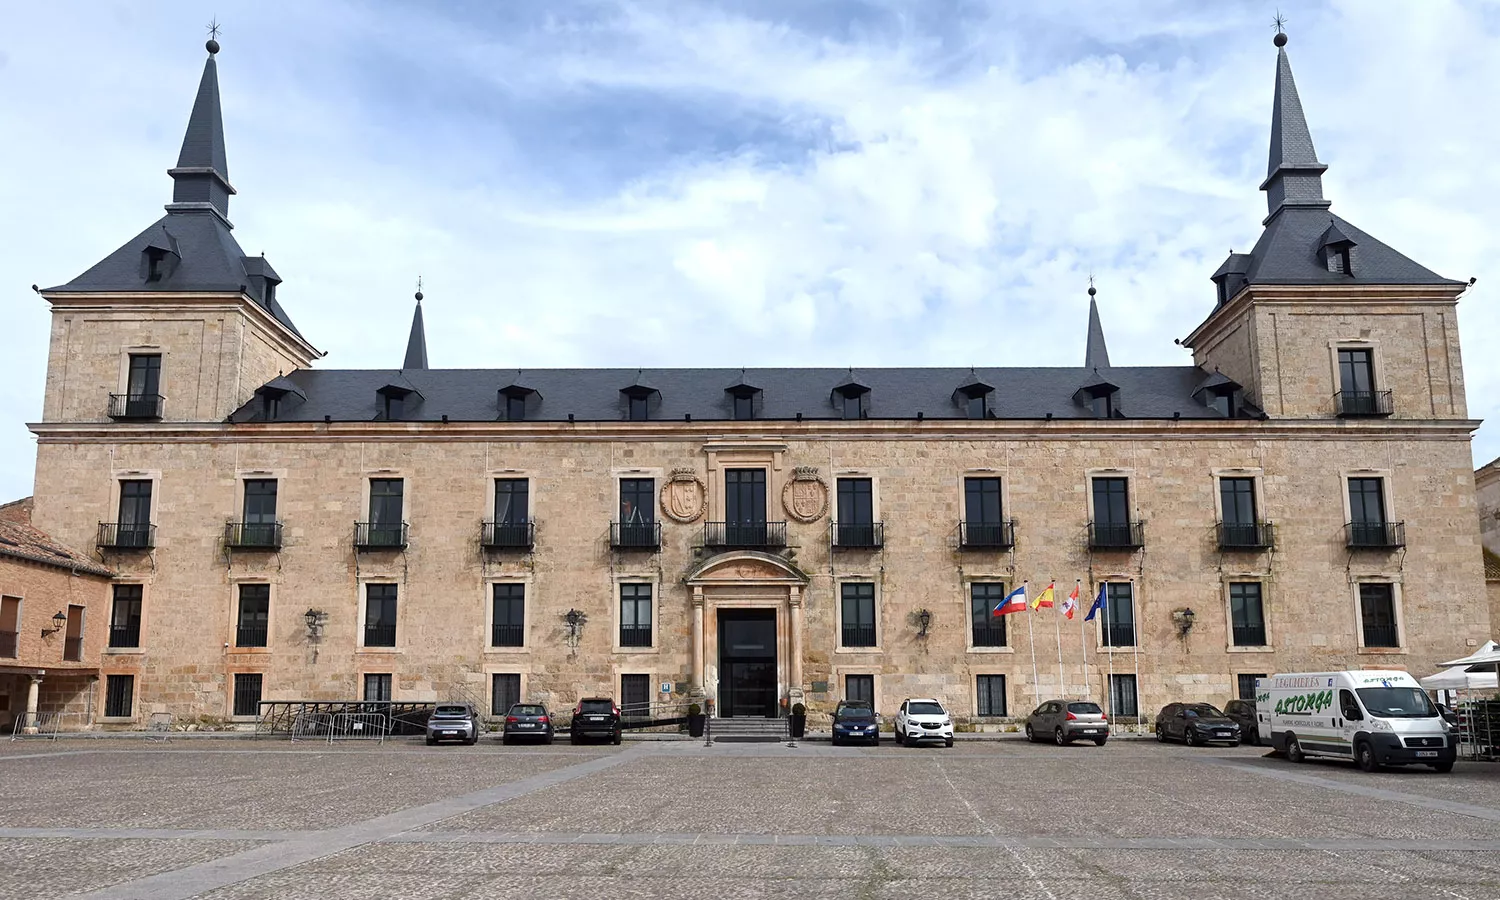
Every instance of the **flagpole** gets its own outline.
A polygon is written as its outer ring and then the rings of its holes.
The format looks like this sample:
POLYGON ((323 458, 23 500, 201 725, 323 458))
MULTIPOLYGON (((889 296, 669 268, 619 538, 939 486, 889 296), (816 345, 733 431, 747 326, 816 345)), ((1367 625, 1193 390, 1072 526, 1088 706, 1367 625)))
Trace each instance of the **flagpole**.
POLYGON ((1136 612, 1135 593, 1133 589, 1131 598, 1132 609, 1133 646, 1134 668, 1134 677, 1136 694, 1135 701, 1137 725, 1139 726, 1141 718, 1141 684, 1139 674, 1139 633, 1136 625, 1137 619, 1136 612))
MULTIPOLYGON (((1085 699, 1091 699, 1092 694, 1087 671, 1086 632, 1085 620, 1080 615, 1080 647, 1081 677, 1084 683, 1087 695, 1085 699)), ((1081 579, 1076 579, 1075 590, 1081 592, 1081 579)))
MULTIPOLYGON (((1113 639, 1105 641, 1108 661, 1108 678, 1106 688, 1107 703, 1112 731, 1117 719, 1117 711, 1114 706, 1113 673, 1113 639)), ((1104 629, 1103 634, 1108 638, 1110 637, 1107 586, 1107 582, 1100 584, 1100 589, 1104 596, 1104 603, 1101 610, 1103 614, 1102 628, 1104 629)))
POLYGON ((1026 607, 1028 612, 1028 642, 1030 646, 1031 659, 1033 672, 1033 688, 1036 703, 1040 705, 1042 701, 1038 678, 1034 642, 1034 625, 1030 613, 1034 612, 1029 605, 1029 580, 1023 580, 1023 599, 1028 599, 1026 607))
MULTIPOLYGON (((1057 605, 1056 594, 1054 590, 1054 621, 1057 644, 1059 671, 1059 696, 1066 698, 1067 694, 1063 662, 1063 652, 1061 647, 1060 628, 1060 611, 1057 605)), ((1055 585, 1055 578, 1051 583, 1055 585)))

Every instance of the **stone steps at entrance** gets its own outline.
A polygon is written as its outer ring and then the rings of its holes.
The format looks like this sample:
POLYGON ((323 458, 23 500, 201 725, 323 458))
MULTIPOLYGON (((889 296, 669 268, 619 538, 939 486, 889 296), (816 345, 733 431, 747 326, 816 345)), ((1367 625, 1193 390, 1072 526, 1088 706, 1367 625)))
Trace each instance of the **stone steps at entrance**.
POLYGON ((787 719, 778 718, 750 717, 752 718, 714 718, 711 723, 711 733, 714 741, 741 742, 775 742, 787 740, 787 719))

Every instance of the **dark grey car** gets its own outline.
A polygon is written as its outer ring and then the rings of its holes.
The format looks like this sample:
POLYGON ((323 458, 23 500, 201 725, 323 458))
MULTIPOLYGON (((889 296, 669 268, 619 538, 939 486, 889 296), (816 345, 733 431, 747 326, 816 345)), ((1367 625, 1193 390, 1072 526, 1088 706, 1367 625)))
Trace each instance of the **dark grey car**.
POLYGON ((1252 700, 1232 700, 1224 707, 1224 714, 1229 718, 1235 721, 1240 727, 1241 741, 1258 746, 1260 742, 1256 702, 1252 700))
POLYGON ((509 708, 505 721, 502 734, 502 744, 509 744, 518 739, 527 739, 549 744, 553 742, 554 730, 551 718, 546 708, 540 704, 518 703, 509 708))
POLYGON ((1109 726, 1107 717, 1098 705, 1089 701, 1050 700, 1037 707, 1027 718, 1025 728, 1028 740, 1049 739, 1060 745, 1065 745, 1077 740, 1091 740, 1100 747, 1105 744, 1109 735, 1109 726))
POLYGON ((1237 746, 1241 736, 1240 725, 1210 704, 1204 703, 1172 703, 1163 708, 1157 717, 1155 727, 1158 741, 1181 740, 1189 746, 1202 745, 1215 742, 1226 742, 1237 746))

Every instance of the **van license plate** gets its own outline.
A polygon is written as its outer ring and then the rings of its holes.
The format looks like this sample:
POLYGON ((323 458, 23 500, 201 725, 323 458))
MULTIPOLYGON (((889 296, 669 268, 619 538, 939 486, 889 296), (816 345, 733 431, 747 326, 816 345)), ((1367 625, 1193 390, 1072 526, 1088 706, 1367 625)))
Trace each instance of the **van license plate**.
POLYGON ((1434 758, 1438 756, 1438 751, 1417 751, 1415 755, 1419 758, 1434 758))

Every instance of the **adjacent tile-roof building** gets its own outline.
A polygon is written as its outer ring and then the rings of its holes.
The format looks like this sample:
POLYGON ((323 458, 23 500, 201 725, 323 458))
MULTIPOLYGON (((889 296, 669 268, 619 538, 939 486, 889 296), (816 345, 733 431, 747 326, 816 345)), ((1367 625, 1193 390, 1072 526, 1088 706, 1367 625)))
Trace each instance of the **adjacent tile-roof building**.
POLYGON ((73 549, 55 540, 45 533, 31 525, 32 497, 27 498, 0 505, 0 555, 72 571, 108 577, 113 574, 111 570, 95 561, 85 553, 73 549))

